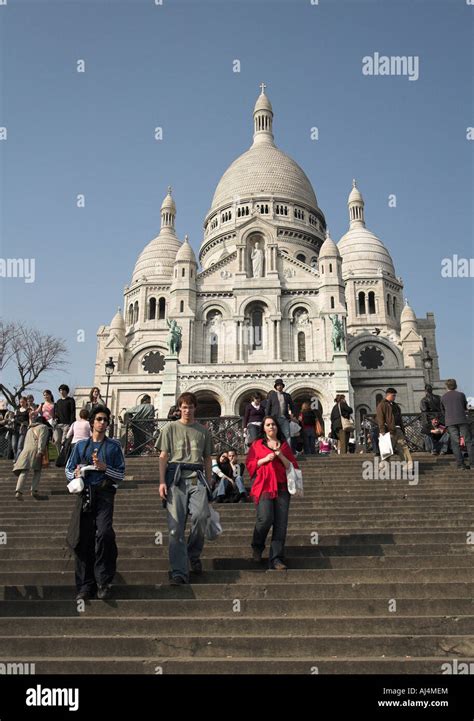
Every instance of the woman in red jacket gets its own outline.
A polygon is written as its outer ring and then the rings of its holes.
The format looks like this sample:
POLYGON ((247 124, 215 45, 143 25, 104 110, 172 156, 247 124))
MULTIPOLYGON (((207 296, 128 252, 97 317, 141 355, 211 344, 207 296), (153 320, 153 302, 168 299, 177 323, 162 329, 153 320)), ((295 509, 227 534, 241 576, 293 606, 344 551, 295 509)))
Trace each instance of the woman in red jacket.
POLYGON ((245 462, 250 477, 255 476, 250 494, 257 505, 257 517, 252 544, 254 561, 260 562, 269 530, 273 525, 273 530, 269 558, 269 567, 275 570, 286 570, 286 566, 283 562, 290 498, 287 486, 286 469, 292 464, 298 469, 297 461, 285 440, 274 417, 264 416, 260 438, 255 441, 250 448, 245 462))

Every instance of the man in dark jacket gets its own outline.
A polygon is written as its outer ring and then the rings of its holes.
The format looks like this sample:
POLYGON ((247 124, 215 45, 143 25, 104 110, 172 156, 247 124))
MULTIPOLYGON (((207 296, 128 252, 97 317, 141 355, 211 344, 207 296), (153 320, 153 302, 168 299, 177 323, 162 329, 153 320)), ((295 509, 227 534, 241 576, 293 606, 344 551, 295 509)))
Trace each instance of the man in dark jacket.
POLYGON ((395 401, 397 390, 391 387, 386 390, 385 399, 380 402, 376 410, 376 417, 381 437, 388 431, 391 437, 393 450, 397 453, 401 460, 405 460, 409 469, 413 469, 413 460, 407 444, 404 432, 404 427, 401 410, 400 406, 395 401))
POLYGON ((266 402, 265 414, 276 418, 279 426, 289 445, 291 445, 290 425, 290 421, 293 417, 294 411, 294 405, 290 394, 283 392, 284 384, 282 379, 276 379, 274 386, 274 390, 270 391, 267 397, 266 402))
POLYGON ((65 473, 69 482, 81 476, 81 466, 88 466, 89 470, 83 471, 84 489, 77 501, 71 520, 71 526, 74 526, 74 533, 68 533, 68 544, 74 549, 76 560, 75 576, 77 593, 76 600, 86 600, 94 597, 96 590, 98 599, 106 600, 111 594, 111 585, 116 572, 117 548, 113 526, 114 497, 119 484, 124 479, 125 463, 122 449, 119 441, 106 437, 106 430, 110 420, 110 410, 98 405, 89 416, 92 434, 90 439, 77 442, 67 462, 65 473), (74 540, 70 539, 70 534, 75 536, 74 540))
POLYGON ((69 387, 65 384, 61 384, 58 389, 61 397, 55 404, 54 409, 54 416, 56 423, 54 430, 53 439, 59 454, 61 449, 62 444, 65 440, 70 426, 76 421, 76 411, 75 400, 69 396, 69 387))
POLYGON ((465 466, 460 444, 460 436, 463 436, 466 449, 469 455, 469 458, 470 468, 474 470, 474 446, 470 426, 466 415, 467 407, 467 400, 465 394, 456 390, 457 384, 455 379, 448 379, 446 382, 447 393, 445 393, 441 399, 441 406, 445 416, 445 425, 447 426, 451 442, 452 450, 456 460, 458 469, 468 470, 469 466, 465 466))

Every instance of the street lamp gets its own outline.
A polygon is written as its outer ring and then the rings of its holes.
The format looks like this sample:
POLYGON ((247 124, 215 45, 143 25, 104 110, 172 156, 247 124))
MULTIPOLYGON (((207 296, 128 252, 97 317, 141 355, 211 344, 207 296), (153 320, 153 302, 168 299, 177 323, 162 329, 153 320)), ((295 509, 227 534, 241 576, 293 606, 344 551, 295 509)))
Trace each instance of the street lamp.
POLYGON ((107 376, 107 381, 106 402, 105 404, 107 408, 109 390, 110 378, 113 373, 115 369, 115 364, 112 357, 109 357, 108 361, 105 364, 105 372, 107 376))
POLYGON ((433 366, 433 360, 431 356, 430 355, 428 350, 426 350, 425 355, 423 359, 423 363, 424 367, 427 372, 428 380, 428 384, 431 384, 431 377, 430 372, 433 366))

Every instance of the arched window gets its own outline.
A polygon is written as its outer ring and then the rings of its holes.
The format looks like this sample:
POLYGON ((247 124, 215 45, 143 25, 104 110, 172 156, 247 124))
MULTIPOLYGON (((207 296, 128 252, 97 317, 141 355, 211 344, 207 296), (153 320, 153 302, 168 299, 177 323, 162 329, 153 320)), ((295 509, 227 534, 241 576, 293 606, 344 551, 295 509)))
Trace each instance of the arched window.
POLYGON ((159 300, 159 313, 158 317, 160 320, 165 319, 166 311, 166 302, 165 298, 161 297, 159 300))
POLYGON ((184 312, 184 300, 181 300, 180 303, 180 313, 184 312))
POLYGON ((298 332, 297 340, 298 348, 298 361, 306 361, 306 353, 305 334, 303 331, 299 331, 301 332, 298 332))
POLYGON ((257 308, 253 310, 251 316, 252 338, 252 350, 256 350, 263 347, 263 337, 262 333, 263 319, 263 315, 262 310, 257 308))
POLYGON ((332 295, 330 298, 330 308, 333 309, 335 308, 335 303, 334 298, 332 295))
POLYGON ((218 338, 217 334, 213 334, 211 339, 210 352, 210 362, 213 363, 218 363, 218 338))
POLYGON ((139 306, 138 301, 135 301, 134 308, 133 318, 133 322, 136 323, 138 322, 139 312, 139 306))
POLYGON ((359 409, 359 424, 361 425, 364 419, 368 412, 369 411, 365 408, 363 407, 359 409))
POLYGON ((183 266, 182 271, 182 277, 185 277, 185 269, 183 266))
POLYGON ((390 317, 391 311, 391 298, 389 293, 387 296, 386 307, 387 305, 387 315, 389 315, 390 317))
POLYGON ((381 401, 382 401, 384 397, 381 393, 377 393, 379 394, 376 394, 376 406, 378 406, 381 401))
POLYGON ((303 254, 300 253, 296 255, 296 259, 300 261, 301 262, 306 263, 306 256, 303 254))
POLYGON ((129 325, 132 325, 133 323, 133 304, 131 304, 129 305, 128 314, 128 321, 129 325))
POLYGON ((332 263, 330 263, 329 266, 329 272, 332 273, 332 263))
POLYGON ((359 292, 358 297, 358 314, 361 315, 365 315, 366 313, 365 293, 363 292, 359 292))
POLYGON ((156 299, 153 297, 149 299, 149 306, 148 319, 153 321, 156 317, 156 299))
POLYGON ((396 318, 397 309, 396 304, 396 298, 394 295, 393 300, 393 317, 396 318))
POLYGON ((325 266, 321 265, 321 273, 324 274, 324 267, 325 266))
POLYGON ((368 313, 371 314, 375 314, 376 312, 375 297, 375 293, 371 290, 368 294, 368 313))

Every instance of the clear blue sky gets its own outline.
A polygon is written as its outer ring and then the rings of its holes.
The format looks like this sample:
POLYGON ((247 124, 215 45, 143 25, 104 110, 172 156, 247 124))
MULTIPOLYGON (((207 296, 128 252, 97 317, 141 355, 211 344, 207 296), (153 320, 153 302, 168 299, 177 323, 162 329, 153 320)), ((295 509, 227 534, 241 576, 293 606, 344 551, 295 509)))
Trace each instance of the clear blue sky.
POLYGON ((187 232, 196 251, 202 238, 202 225, 217 182, 230 163, 252 143, 252 109, 263 79, 273 105, 276 145, 293 157, 309 176, 334 238, 338 240, 348 227, 346 200, 355 176, 365 197, 367 224, 388 246, 408 297, 418 316, 435 312, 442 377, 454 376, 468 395, 473 395, 473 279, 441 278, 441 259, 454 255, 473 258, 473 141, 466 140, 466 128, 474 125, 472 74, 474 7, 461 0, 322 0, 315 6, 308 0, 228 0, 189 2, 166 0, 158 7, 153 0, 65 0, 61 2, 9 0, 0 10, 2 57, 0 126, 8 126, 8 140, 0 143, 2 175, 1 257, 36 258, 36 282, 28 285, 21 279, 0 279, 2 314, 66 339, 70 352, 66 373, 50 373, 37 385, 37 391, 65 380, 71 386, 92 384, 98 325, 109 323, 120 304, 139 252, 160 229, 160 205, 169 184, 173 185, 180 239, 187 232), (361 71, 363 56, 375 54, 419 56, 420 76, 416 82, 404 77, 365 77, 361 71), (85 193, 86 209, 75 208, 76 194, 85 193), (164 128, 164 141, 154 141, 154 127, 164 128), (86 61, 86 73, 76 73, 77 59, 86 61), (320 140, 310 140, 310 127, 319 127, 320 140), (388 208, 388 195, 397 195, 397 208, 388 208), (77 330, 84 328, 87 342, 77 343, 77 330), (241 61, 241 73, 232 72, 234 59, 241 61))

